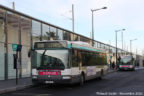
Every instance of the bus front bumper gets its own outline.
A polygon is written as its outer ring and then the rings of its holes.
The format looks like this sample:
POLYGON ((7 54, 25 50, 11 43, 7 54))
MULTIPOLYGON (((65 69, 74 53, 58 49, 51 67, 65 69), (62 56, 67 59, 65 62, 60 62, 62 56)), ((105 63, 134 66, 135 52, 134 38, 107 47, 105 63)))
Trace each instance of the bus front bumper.
POLYGON ((127 67, 119 67, 119 70, 134 70, 133 66, 132 68, 128 67, 127 67))
POLYGON ((61 84, 71 84, 72 82, 72 77, 70 76, 61 76, 63 75, 57 76, 48 75, 44 76, 32 76, 32 82, 36 84, 40 83, 47 84, 58 84, 56 83, 61 84))

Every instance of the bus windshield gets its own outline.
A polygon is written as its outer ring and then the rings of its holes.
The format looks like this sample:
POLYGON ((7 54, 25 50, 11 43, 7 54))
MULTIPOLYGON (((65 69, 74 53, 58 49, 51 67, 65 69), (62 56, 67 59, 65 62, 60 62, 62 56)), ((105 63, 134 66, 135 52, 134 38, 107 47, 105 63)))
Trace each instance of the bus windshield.
POLYGON ((131 62, 132 58, 131 56, 127 56, 123 58, 121 58, 121 62, 123 63, 126 63, 131 62))
POLYGON ((36 50, 36 54, 37 54, 35 58, 36 58, 36 62, 35 62, 37 69, 65 69, 68 65, 68 50, 36 50))

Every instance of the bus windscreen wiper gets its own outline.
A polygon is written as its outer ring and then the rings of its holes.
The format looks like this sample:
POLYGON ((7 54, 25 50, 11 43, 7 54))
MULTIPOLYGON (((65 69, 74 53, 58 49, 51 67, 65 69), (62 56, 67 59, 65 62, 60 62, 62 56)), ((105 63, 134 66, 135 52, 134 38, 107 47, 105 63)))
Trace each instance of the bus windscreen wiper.
POLYGON ((44 51, 41 58, 41 66, 45 65, 44 64, 44 57, 46 50, 44 50, 44 51))

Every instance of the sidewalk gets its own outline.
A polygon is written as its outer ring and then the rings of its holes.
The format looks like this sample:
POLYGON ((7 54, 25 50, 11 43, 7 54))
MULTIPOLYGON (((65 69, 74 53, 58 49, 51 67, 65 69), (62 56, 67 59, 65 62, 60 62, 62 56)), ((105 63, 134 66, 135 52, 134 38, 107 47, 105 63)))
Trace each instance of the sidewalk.
POLYGON ((138 69, 144 69, 144 67, 135 67, 136 71, 138 69))
POLYGON ((111 73, 118 71, 115 69, 108 69, 108 74, 111 73))
POLYGON ((15 79, 11 80, 6 80, 0 81, 0 94, 8 92, 10 92, 14 91, 19 90, 30 87, 31 85, 32 87, 32 82, 30 76, 29 78, 27 77, 28 78, 23 78, 18 80, 18 85, 16 85, 16 80, 15 79))

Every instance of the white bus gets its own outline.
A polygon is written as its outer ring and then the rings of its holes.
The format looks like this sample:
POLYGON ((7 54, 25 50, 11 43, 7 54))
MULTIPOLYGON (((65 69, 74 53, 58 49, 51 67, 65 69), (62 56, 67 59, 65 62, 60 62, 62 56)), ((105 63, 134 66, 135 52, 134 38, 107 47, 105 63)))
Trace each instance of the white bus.
POLYGON ((32 57, 32 79, 33 83, 43 83, 47 84, 54 83, 61 83, 65 84, 80 83, 81 85, 87 80, 103 76, 104 75, 107 73, 107 59, 106 54, 104 50, 95 48, 86 43, 79 41, 60 41, 56 40, 58 41, 45 41, 35 42, 32 57))
POLYGON ((135 61, 133 57, 134 56, 125 56, 121 57, 119 64, 119 70, 133 70, 134 72, 135 68, 135 61))

